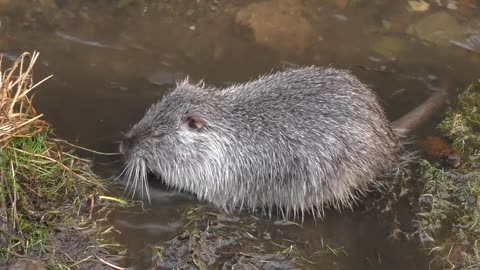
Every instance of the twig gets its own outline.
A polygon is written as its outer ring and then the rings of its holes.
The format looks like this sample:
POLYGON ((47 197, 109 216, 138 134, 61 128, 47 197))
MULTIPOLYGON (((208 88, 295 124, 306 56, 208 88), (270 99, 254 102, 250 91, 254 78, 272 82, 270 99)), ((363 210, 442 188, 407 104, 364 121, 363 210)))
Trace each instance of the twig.
POLYGON ((91 149, 76 145, 65 140, 57 139, 53 138, 52 141, 64 143, 73 147, 89 152, 96 154, 105 155, 120 155, 120 153, 111 153, 103 152, 92 150, 91 149))
POLYGON ((121 270, 127 270, 127 268, 120 267, 108 262, 105 260, 101 258, 97 255, 96 254, 96 258, 103 263, 108 266, 109 266, 114 269, 121 270))

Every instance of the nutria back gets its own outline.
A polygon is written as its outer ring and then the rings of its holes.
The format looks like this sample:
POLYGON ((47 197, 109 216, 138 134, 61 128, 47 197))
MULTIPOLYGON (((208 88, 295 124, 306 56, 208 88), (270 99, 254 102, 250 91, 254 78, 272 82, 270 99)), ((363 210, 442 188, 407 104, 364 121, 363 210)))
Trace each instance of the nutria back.
POLYGON ((256 80, 222 89, 218 89, 184 81, 150 108, 145 115, 127 134, 120 147, 126 161, 126 167, 123 174, 130 182, 130 188, 141 185, 140 189, 148 191, 146 176, 148 172, 153 172, 169 186, 196 194, 200 198, 226 210, 236 208, 261 209, 269 211, 276 209, 287 215, 309 212, 320 216, 325 206, 339 207, 350 205, 358 194, 362 193, 383 173, 396 163, 400 146, 398 139, 385 115, 374 92, 347 71, 330 68, 307 67, 287 70, 263 76, 256 80))

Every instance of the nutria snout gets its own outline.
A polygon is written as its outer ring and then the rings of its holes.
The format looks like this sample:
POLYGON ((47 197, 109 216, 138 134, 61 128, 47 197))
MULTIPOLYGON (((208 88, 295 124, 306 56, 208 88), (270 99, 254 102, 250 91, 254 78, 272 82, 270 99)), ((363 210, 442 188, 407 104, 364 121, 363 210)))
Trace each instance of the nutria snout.
POLYGON ((130 150, 134 148, 137 143, 137 139, 135 137, 129 136, 124 136, 119 145, 119 152, 124 156, 128 157, 130 153, 130 150))

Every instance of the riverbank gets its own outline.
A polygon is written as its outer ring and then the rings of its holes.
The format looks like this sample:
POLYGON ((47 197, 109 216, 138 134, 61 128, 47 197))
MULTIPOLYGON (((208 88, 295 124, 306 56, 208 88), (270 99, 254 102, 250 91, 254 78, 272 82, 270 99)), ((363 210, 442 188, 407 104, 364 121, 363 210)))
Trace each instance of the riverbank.
POLYGON ((121 248, 108 241, 108 233, 111 229, 103 225, 102 221, 116 205, 125 203, 121 200, 106 196, 108 184, 93 173, 91 169, 91 161, 76 156, 75 147, 55 137, 52 127, 42 119, 42 114, 37 113, 32 103, 33 93, 36 87, 51 77, 40 80, 34 79, 33 70, 39 54, 35 52, 22 54, 9 68, 1 64, 0 101, 0 259, 0 269, 101 269, 106 266, 106 261, 114 261, 119 259, 113 251, 121 248))

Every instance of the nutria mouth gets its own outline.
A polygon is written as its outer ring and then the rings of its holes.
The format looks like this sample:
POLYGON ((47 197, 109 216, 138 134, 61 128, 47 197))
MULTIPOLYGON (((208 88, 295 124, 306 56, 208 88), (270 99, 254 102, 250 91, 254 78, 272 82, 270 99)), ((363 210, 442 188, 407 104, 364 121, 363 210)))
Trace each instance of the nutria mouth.
POLYGON ((147 176, 148 185, 153 188, 158 189, 165 190, 169 191, 174 189, 172 187, 167 185, 167 184, 162 176, 148 169, 147 176))

